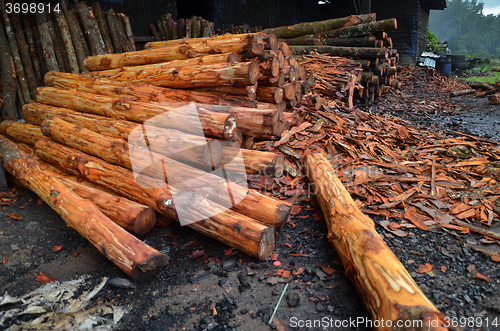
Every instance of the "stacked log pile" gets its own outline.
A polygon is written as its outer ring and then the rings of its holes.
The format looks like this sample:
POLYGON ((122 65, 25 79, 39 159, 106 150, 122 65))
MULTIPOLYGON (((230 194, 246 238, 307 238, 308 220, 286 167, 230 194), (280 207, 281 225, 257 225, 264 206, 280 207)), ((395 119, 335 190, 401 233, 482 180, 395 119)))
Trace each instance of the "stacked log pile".
POLYGON ((150 24, 149 26, 152 34, 156 41, 172 40, 186 38, 196 38, 209 37, 214 35, 214 27, 213 22, 206 20, 199 16, 193 16, 187 19, 179 18, 177 22, 173 19, 171 13, 160 16, 162 17, 156 21, 156 24, 150 24))
MULTIPOLYGON (((399 55, 396 49, 393 50, 392 39, 386 35, 397 28, 397 22, 395 18, 380 21, 376 21, 376 14, 368 14, 366 15, 352 15, 348 17, 315 22, 301 23, 296 25, 265 29, 264 32, 274 34, 283 41, 289 44, 295 55, 307 55, 313 52, 330 56, 329 61, 341 63, 339 69, 348 72, 352 69, 352 62, 347 62, 344 67, 345 59, 339 57, 348 57, 354 59, 358 66, 362 68, 364 73, 358 78, 363 89, 359 89, 359 93, 352 96, 371 101, 378 96, 388 91, 389 87, 400 88, 401 84, 396 78, 401 69, 398 65, 399 55)), ((352 97, 345 103, 352 106, 352 97)), ((320 85, 325 84, 316 82, 320 85)))
MULTIPOLYGON (((42 86, 44 76, 48 71, 69 72, 76 74, 83 72, 88 72, 83 63, 85 57, 92 55, 118 53, 135 50, 134 41, 129 19, 125 14, 115 13, 112 8, 107 12, 102 11, 97 1, 90 8, 83 2, 77 2, 74 8, 69 6, 65 0, 53 6, 41 3, 36 5, 36 15, 33 9, 35 5, 6 3, 2 0, 0 4, 4 21, 0 25, 1 34, 6 34, 5 39, 0 34, 0 42, 2 46, 2 60, 7 62, 11 57, 15 69, 13 73, 16 77, 15 87, 10 88, 18 90, 18 107, 12 107, 12 99, 7 96, 9 106, 4 108, 3 119, 19 119, 21 110, 21 106, 34 99, 37 87, 42 86)), ((8 68, 2 66, 2 74, 1 82, 6 90, 13 84, 8 68)))

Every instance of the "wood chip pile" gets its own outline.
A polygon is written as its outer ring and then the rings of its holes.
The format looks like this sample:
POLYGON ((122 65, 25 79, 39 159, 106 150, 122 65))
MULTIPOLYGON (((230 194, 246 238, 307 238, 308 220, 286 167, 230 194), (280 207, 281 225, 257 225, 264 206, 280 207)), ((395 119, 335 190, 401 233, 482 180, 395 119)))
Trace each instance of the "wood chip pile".
POLYGON ((85 58, 92 55, 118 53, 135 50, 135 46, 129 18, 121 13, 117 13, 112 9, 106 12, 102 11, 97 1, 90 8, 83 2, 77 2, 75 6, 68 6, 67 1, 63 1, 53 6, 42 3, 35 4, 23 3, 6 3, 2 0, 0 4, 4 22, 0 22, 0 47, 4 59, 11 58, 14 65, 13 70, 8 67, 8 61, 4 61, 1 65, 2 76, 0 80, 3 86, 0 97, 9 106, 4 108, 1 118, 14 120, 18 119, 21 112, 21 106, 35 98, 36 88, 43 85, 43 77, 48 71, 77 73, 88 72, 83 63, 85 58), (18 101, 18 108, 12 107, 16 102, 16 94, 18 101))

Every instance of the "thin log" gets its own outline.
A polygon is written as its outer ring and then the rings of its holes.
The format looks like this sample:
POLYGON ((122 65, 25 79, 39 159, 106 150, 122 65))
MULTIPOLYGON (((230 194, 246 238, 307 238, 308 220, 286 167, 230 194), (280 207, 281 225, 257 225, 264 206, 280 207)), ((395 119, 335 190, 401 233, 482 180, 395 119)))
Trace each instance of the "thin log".
POLYGON ((14 14, 15 15, 10 15, 15 32, 15 34, 19 48, 19 50, 26 76, 26 80, 29 88, 31 98, 29 99, 34 99, 36 91, 37 85, 37 79, 34 73, 32 62, 28 45, 24 36, 23 27, 22 29, 21 19, 20 15, 14 14))
POLYGON ((455 97, 465 95, 471 94, 475 94, 476 92, 477 91, 473 89, 469 89, 467 90, 455 91, 450 93, 450 97, 455 97))
POLYGON ((123 52, 128 52, 132 51, 124 30, 124 27, 123 22, 119 13, 115 13, 113 9, 109 9, 111 10, 107 11, 112 13, 110 17, 113 21, 113 25, 116 30, 115 29, 118 39, 118 40, 123 52))
POLYGON ((378 48, 356 47, 325 46, 289 46, 293 51, 295 55, 305 55, 309 54, 313 51, 317 52, 321 54, 327 54, 333 56, 349 57, 366 58, 388 58, 388 48, 378 48))
POLYGON ((178 38, 183 38, 185 37, 186 25, 185 21, 183 18, 179 18, 177 22, 177 34, 178 38))
POLYGON ((233 116, 228 114, 218 113, 204 109, 195 110, 188 110, 181 104, 173 106, 169 106, 165 104, 140 102, 132 101, 126 98, 116 98, 105 96, 86 93, 73 90, 62 90, 50 87, 39 88, 35 101, 42 103, 59 107, 66 108, 108 117, 122 119, 138 123, 142 123, 148 121, 148 124, 160 127, 171 128, 198 135, 204 133, 206 136, 223 139, 229 139, 235 134, 236 128, 235 120, 233 116), (192 123, 200 123, 202 130, 192 123))
POLYGON ((202 220, 194 223, 189 223, 188 226, 201 233, 211 237, 239 250, 253 257, 263 260, 271 254, 274 248, 274 229, 268 227, 238 213, 228 210, 221 212, 224 208, 196 194, 186 197, 185 201, 179 200, 175 207, 172 200, 172 193, 179 194, 178 190, 172 187, 162 188, 157 188, 159 184, 158 180, 145 176, 140 176, 140 186, 136 180, 132 171, 108 163, 97 158, 85 154, 75 149, 47 140, 39 140, 34 147, 38 156, 50 163, 55 164, 75 174, 80 175, 93 182, 98 182, 102 185, 122 195, 154 208, 159 212, 173 219, 178 219, 174 208, 183 208, 193 220, 202 220), (211 217, 207 215, 216 215, 211 217))
POLYGON ((167 13, 166 16, 167 24, 170 34, 171 39, 177 39, 177 30, 174 26, 172 22, 172 17, 170 13, 167 13))
MULTIPOLYGON (((253 190, 248 190, 234 183, 227 183, 219 177, 163 156, 144 148, 138 149, 122 140, 110 138, 71 124, 59 119, 55 118, 42 122, 42 129, 43 133, 57 141, 63 141, 67 145, 98 157, 108 162, 119 165, 132 170, 132 154, 135 167, 142 170, 140 177, 147 176, 165 180, 164 170, 159 171, 150 166, 152 160, 158 160, 162 165, 164 169, 168 169, 168 185, 186 191, 199 193, 218 204, 225 206, 232 209, 237 212, 272 226, 280 228, 287 219, 290 205, 275 199, 264 196, 253 190), (227 196, 228 184, 230 185, 232 197, 227 196), (268 211, 260 210, 267 207, 268 211)), ((145 187, 159 187, 157 182, 151 186, 145 187)))
POLYGON ((133 83, 121 82, 113 80, 86 77, 64 73, 58 73, 50 72, 45 77, 45 85, 67 90, 72 89, 76 89, 83 92, 105 95, 115 97, 126 97, 134 101, 149 102, 194 102, 206 104, 212 104, 253 108, 255 107, 255 102, 247 97, 234 95, 223 93, 212 93, 187 90, 173 89, 160 87, 144 83, 133 83))
POLYGON ((334 30, 322 32, 321 33, 305 35, 300 37, 293 38, 287 41, 295 44, 303 40, 307 40, 313 38, 355 38, 367 36, 373 34, 377 34, 381 32, 391 32, 397 29, 397 20, 394 18, 389 19, 356 25, 348 27, 341 28, 334 30))
POLYGON ((264 29, 263 32, 276 35, 279 38, 292 38, 310 34, 314 34, 318 33, 356 25, 363 23, 367 23, 375 21, 376 17, 376 14, 369 14, 365 15, 352 15, 348 17, 312 22, 301 23, 289 26, 283 26, 281 27, 264 29))
POLYGON ((40 61, 38 57, 39 55, 29 17, 27 14, 23 14, 23 26, 26 38, 26 41, 29 49, 29 53, 31 58, 33 70, 36 80, 37 86, 43 85, 42 84, 43 79, 40 61))
POLYGON ((66 19, 71 37, 71 39, 77 60, 78 61, 79 71, 83 73, 88 72, 83 63, 86 56, 86 52, 84 46, 83 40, 80 37, 80 33, 79 24, 75 17, 73 9, 63 9, 63 12, 66 19))
POLYGON ((108 218, 89 200, 83 199, 73 192, 59 180, 53 177, 29 155, 18 148, 15 143, 2 136, 0 140, 0 154, 3 158, 2 162, 4 169, 11 173, 25 186, 32 190, 62 217, 66 223, 90 241, 103 255, 114 263, 129 276, 135 279, 141 279, 153 274, 158 268, 168 264, 168 257, 137 239, 108 218))
POLYGON ((80 21, 82 24, 89 44, 91 55, 95 56, 101 54, 106 54, 104 42, 102 40, 98 27, 94 25, 91 17, 89 9, 85 3, 86 2, 79 2, 76 6, 76 11, 79 15, 80 21))
POLYGON ((332 46, 355 47, 378 47, 376 37, 372 35, 367 37, 357 38, 329 38, 313 37, 305 39, 299 41, 291 39, 285 40, 288 45, 321 45, 332 46))
MULTIPOLYGON (((110 35, 112 42, 114 50, 114 53, 122 53, 123 51, 118 34, 118 30, 116 16, 114 10, 109 9, 106 13, 106 17, 109 28, 110 35)), ((160 32, 163 33, 163 30, 162 32, 160 28, 160 32)))
POLYGON ((169 30, 169 26, 167 20, 166 15, 163 15, 161 18, 161 22, 162 26, 165 36, 166 40, 171 40, 171 31, 169 30))
POLYGON ((121 18, 123 22, 125 30, 125 33, 127 37, 128 41, 132 51, 136 51, 136 49, 135 42, 133 34, 129 17, 122 13, 121 14, 121 18))
POLYGON ((166 62, 176 60, 182 60, 214 54, 219 54, 235 52, 236 53, 241 53, 252 47, 252 45, 256 42, 255 38, 236 38, 226 39, 224 43, 202 43, 186 44, 180 43, 174 44, 160 48, 153 48, 140 51, 121 53, 123 54, 112 54, 90 57, 85 60, 86 67, 90 70, 95 71, 113 69, 131 66, 138 66, 166 62))
POLYGON ((259 65, 256 61, 234 63, 226 62, 204 65, 192 65, 177 67, 182 64, 182 60, 165 63, 159 63, 151 65, 130 67, 125 67, 118 70, 114 69, 102 71, 96 71, 89 74, 94 77, 114 79, 118 81, 130 81, 148 83, 159 86, 177 88, 188 88, 210 86, 237 86, 252 85, 256 83, 259 76, 259 65))
POLYGON ((55 20, 53 13, 47 13, 47 20, 50 34, 51 34, 54 46, 57 61, 62 72, 70 72, 69 66, 69 62, 65 50, 62 38, 59 31, 57 27, 57 23, 54 22, 55 20))
POLYGON ((75 50, 73 44, 70 31, 65 17, 63 11, 54 12, 54 13, 59 30, 62 38, 66 53, 68 59, 69 69, 73 74, 77 74, 80 72, 79 65, 75 50))
POLYGON ((5 28, 6 34, 10 48, 11 56, 15 67, 16 75, 20 85, 23 97, 25 102, 29 102, 30 99, 31 101, 30 88, 27 81, 26 75, 17 41, 15 32, 10 20, 5 4, 5 0, 0 0, 0 9, 2 12, 3 17, 3 21, 5 28))
POLYGON ((58 72, 60 71, 58 62, 57 61, 53 43, 48 24, 47 20, 47 16, 45 12, 42 12, 35 15, 37 21, 37 25, 40 35, 40 40, 42 45, 44 57, 48 72, 49 71, 54 71, 58 72))
POLYGON ((150 24, 150 26, 149 24, 150 30, 156 41, 160 41, 162 40, 159 33, 154 24, 150 24))
MULTIPOLYGON (((185 20, 185 38, 192 38, 192 22, 190 18, 189 18, 185 20)), ((153 47, 148 47, 149 42, 148 44, 145 45, 145 49, 151 48, 155 48, 153 47)), ((161 45, 160 47, 162 47, 161 45)))
POLYGON ((94 16, 97 21, 97 24, 104 43, 106 52, 110 54, 114 53, 113 43, 112 43, 108 28, 105 21, 103 13, 98 2, 94 2, 92 6, 94 16))
POLYGON ((218 167, 223 168, 226 170, 241 171, 241 164, 245 165, 246 173, 263 175, 273 177, 279 177, 283 174, 284 164, 284 158, 282 153, 273 153, 261 151, 235 148, 224 146, 221 160, 218 167))
POLYGON ((191 19, 191 37, 194 38, 199 38, 200 36, 198 35, 197 22, 198 20, 196 16, 192 16, 191 19))
POLYGON ((1 120, 18 120, 19 118, 16 108, 17 85, 18 83, 16 77, 13 63, 7 38, 5 34, 5 28, 1 19, 0 22, 0 98, 3 102, 3 107, 1 107, 1 120))

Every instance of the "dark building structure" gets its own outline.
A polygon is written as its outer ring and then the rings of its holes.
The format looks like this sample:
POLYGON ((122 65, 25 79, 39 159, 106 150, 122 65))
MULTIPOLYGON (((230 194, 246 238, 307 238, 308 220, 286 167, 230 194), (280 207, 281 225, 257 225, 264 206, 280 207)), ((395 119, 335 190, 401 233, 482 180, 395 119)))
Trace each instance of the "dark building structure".
POLYGON ((394 46, 400 53, 402 64, 415 63, 416 58, 425 50, 430 10, 443 10, 446 6, 446 0, 399 0, 395 1, 385 0, 258 0, 143 0, 139 1, 125 0, 98 0, 103 9, 113 8, 118 12, 122 12, 130 16, 133 31, 136 36, 150 36, 149 25, 159 19, 161 15, 170 12, 175 21, 178 17, 188 18, 194 15, 200 16, 213 22, 216 29, 229 27, 230 24, 238 25, 247 24, 251 26, 273 27, 294 24, 301 22, 336 18, 369 11, 377 13, 377 19, 382 19, 395 17, 398 21, 398 29, 388 35, 393 39, 394 46))

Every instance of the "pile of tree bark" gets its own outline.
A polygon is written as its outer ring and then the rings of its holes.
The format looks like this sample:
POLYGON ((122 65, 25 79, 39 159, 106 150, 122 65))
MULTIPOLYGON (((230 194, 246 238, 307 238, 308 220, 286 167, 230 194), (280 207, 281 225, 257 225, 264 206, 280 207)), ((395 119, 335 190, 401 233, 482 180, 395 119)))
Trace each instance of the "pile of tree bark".
POLYGON ((2 90, 0 94, 6 105, 2 111, 2 119, 17 120, 20 116, 21 106, 34 99, 37 87, 42 86, 44 74, 50 71, 78 73, 88 71, 85 67, 83 62, 85 58, 92 55, 118 53, 135 50, 134 39, 129 19, 125 14, 115 13, 113 9, 103 12, 97 2, 90 7, 83 2, 79 2, 74 6, 69 6, 67 1, 62 1, 54 6, 49 6, 41 3, 37 5, 36 14, 31 10, 9 3, 12 7, 9 14, 4 0, 0 1, 3 20, 0 20, 0 65, 2 90), (11 68, 11 61, 15 65, 11 68), (16 108, 16 95, 18 103, 16 108))
POLYGON ((399 59, 399 55, 393 47, 392 39, 386 34, 397 29, 397 22, 395 18, 377 21, 375 13, 363 15, 352 15, 348 17, 328 20, 296 24, 296 25, 265 29, 264 32, 274 34, 282 41, 287 43, 296 55, 306 55, 312 52, 339 57, 355 58, 365 73, 361 77, 361 85, 365 89, 360 89, 358 97, 372 101, 378 96, 388 91, 389 87, 400 88, 401 85, 396 78, 397 72, 401 72, 401 68, 397 66, 399 59))
POLYGON ((184 38, 199 38, 213 36, 214 34, 214 27, 213 22, 206 20, 199 16, 193 16, 187 19, 179 18, 176 23, 169 12, 160 18, 156 23, 149 26, 152 34, 156 41, 174 40, 184 38))

